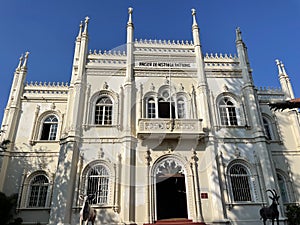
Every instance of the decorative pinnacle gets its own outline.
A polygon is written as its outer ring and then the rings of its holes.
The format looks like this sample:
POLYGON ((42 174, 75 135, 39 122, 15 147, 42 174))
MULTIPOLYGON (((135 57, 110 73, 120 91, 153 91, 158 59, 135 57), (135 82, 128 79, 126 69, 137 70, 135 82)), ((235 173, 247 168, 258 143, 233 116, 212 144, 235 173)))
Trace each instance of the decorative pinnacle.
POLYGON ((279 74, 282 74, 281 62, 277 59, 275 61, 278 68, 279 74))
POLYGON ((284 64, 281 62, 280 61, 281 65, 281 66, 283 74, 287 76, 287 73, 286 73, 284 64))
POLYGON ((17 67, 17 69, 20 69, 23 61, 23 53, 19 59, 19 63, 17 67))
POLYGON ((236 41, 242 41, 242 38, 241 33, 242 33, 239 26, 238 28, 237 26, 236 31, 236 41))
POLYGON ((79 30, 78 37, 80 37, 82 33, 83 23, 83 21, 81 21, 79 26, 79 30))
POLYGON ((85 18, 85 23, 84 32, 82 33, 87 34, 88 23, 90 18, 87 16, 85 18))
POLYGON ((132 17, 133 9, 134 8, 130 7, 128 9, 129 18, 128 19, 128 23, 126 24, 132 24, 132 17))
POLYGON ((27 51, 25 54, 25 58, 23 63, 22 68, 26 68, 27 66, 27 64, 29 52, 27 51))
POLYGON ((191 9, 193 18, 193 26, 199 26, 197 25, 196 16, 196 11, 193 7, 193 9, 191 9))

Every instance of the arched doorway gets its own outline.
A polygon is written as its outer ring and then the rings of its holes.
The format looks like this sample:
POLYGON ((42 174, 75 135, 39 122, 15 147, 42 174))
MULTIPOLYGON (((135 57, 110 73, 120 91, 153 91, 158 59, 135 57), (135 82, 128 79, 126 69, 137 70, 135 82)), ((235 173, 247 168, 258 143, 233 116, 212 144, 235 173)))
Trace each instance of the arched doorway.
POLYGON ((155 172, 155 176, 156 198, 156 204, 157 220, 167 219, 174 218, 188 218, 186 193, 185 173, 180 163, 176 160, 172 159, 166 159, 158 164, 155 172))

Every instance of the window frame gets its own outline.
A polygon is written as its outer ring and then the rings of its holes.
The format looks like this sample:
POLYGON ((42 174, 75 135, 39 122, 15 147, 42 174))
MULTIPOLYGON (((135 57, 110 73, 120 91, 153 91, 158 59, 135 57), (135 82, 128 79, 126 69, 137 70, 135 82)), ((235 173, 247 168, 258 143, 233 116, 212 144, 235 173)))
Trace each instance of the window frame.
POLYGON ((93 119, 93 124, 97 126, 109 126, 113 125, 113 118, 114 106, 114 102, 112 98, 110 96, 106 95, 101 95, 96 99, 93 112, 93 116, 94 120, 93 119), (111 102, 109 103, 98 103, 103 99, 107 99, 111 102), (100 115, 98 117, 100 117, 100 123, 97 123, 97 112, 98 110, 100 115), (107 116, 108 118, 108 119, 106 118, 107 116), (109 121, 109 123, 106 122, 109 121), (99 110, 98 108, 99 106, 99 110), (102 110, 102 114, 101 112, 102 110))
POLYGON ((49 194, 51 190, 51 182, 49 178, 45 173, 41 172, 37 172, 28 177, 28 183, 25 191, 27 192, 26 196, 25 207, 28 208, 48 208, 49 206, 49 194), (32 184, 37 177, 42 177, 46 179, 48 183, 38 184, 34 186, 38 187, 38 194, 36 197, 39 199, 35 200, 35 205, 31 205, 32 191, 33 184, 32 184), (44 195, 43 200, 44 204, 40 205, 41 201, 41 187, 47 187, 45 191, 44 190, 45 197, 44 195))
POLYGON ((55 114, 51 113, 44 116, 43 117, 40 124, 39 141, 45 141, 49 142, 53 141, 57 141, 57 139, 59 135, 59 117, 55 114), (52 140, 51 136, 54 136, 50 134, 53 132, 53 126, 56 125, 54 129, 55 130, 55 137, 52 140), (48 121, 46 120, 51 117, 52 117, 56 119, 56 122, 48 121), (44 134, 45 130, 45 125, 49 126, 47 125, 50 124, 49 128, 47 128, 46 135, 44 134), (46 139, 42 139, 44 135, 49 137, 46 139))
MULTIPOLYGON (((93 203, 91 200, 90 204, 95 206, 96 207, 113 207, 118 196, 113 196, 117 193, 115 193, 115 189, 117 188, 114 183, 116 182, 115 179, 115 168, 109 163, 104 160, 97 160, 88 164, 83 171, 82 176, 82 181, 80 187, 80 193, 95 194, 95 191, 91 190, 91 191, 88 190, 89 186, 88 184, 89 180, 89 175, 93 168, 100 167, 105 168, 106 172, 107 170, 107 175, 102 177, 108 178, 107 179, 107 184, 105 199, 106 197, 106 202, 97 201, 101 198, 103 198, 103 196, 99 196, 99 193, 96 193, 96 196, 93 203)), ((96 191, 98 192, 102 189, 98 186, 96 191)), ((79 205, 80 201, 78 198, 78 203, 79 205)))
POLYGON ((245 164, 238 162, 234 162, 236 163, 232 163, 228 168, 227 173, 228 181, 230 189, 230 195, 233 203, 250 203, 255 201, 254 188, 253 180, 254 176, 251 172, 249 168, 245 164), (246 199, 238 198, 244 195, 241 194, 241 192, 238 193, 234 192, 238 189, 241 189, 242 187, 234 187, 234 185, 232 181, 232 178, 242 178, 244 182, 245 178, 246 179, 248 183, 247 187, 243 187, 245 188, 247 188, 247 195, 246 199), (231 169, 236 166, 238 166, 242 168, 246 171, 246 174, 245 175, 241 174, 233 174, 231 173, 231 169))

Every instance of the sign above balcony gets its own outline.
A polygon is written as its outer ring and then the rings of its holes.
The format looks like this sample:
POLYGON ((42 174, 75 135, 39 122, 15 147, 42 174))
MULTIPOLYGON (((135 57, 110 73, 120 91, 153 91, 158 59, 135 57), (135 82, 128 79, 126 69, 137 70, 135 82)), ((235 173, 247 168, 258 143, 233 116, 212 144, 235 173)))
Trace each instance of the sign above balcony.
POLYGON ((182 68, 180 69, 189 68, 196 68, 195 63, 183 62, 164 62, 146 61, 136 61, 135 63, 135 67, 153 68, 182 68))

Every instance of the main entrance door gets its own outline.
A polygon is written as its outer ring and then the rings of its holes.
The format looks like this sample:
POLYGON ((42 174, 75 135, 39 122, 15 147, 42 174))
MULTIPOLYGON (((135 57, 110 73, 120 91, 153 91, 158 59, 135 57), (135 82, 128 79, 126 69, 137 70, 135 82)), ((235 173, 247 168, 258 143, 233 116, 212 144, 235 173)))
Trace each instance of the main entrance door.
POLYGON ((187 207, 186 191, 185 180, 185 176, 180 165, 171 160, 163 163, 158 168, 159 172, 156 175, 156 200, 157 216, 157 220, 167 219, 174 218, 188 218, 187 207), (174 168, 167 168, 171 166, 174 168))

